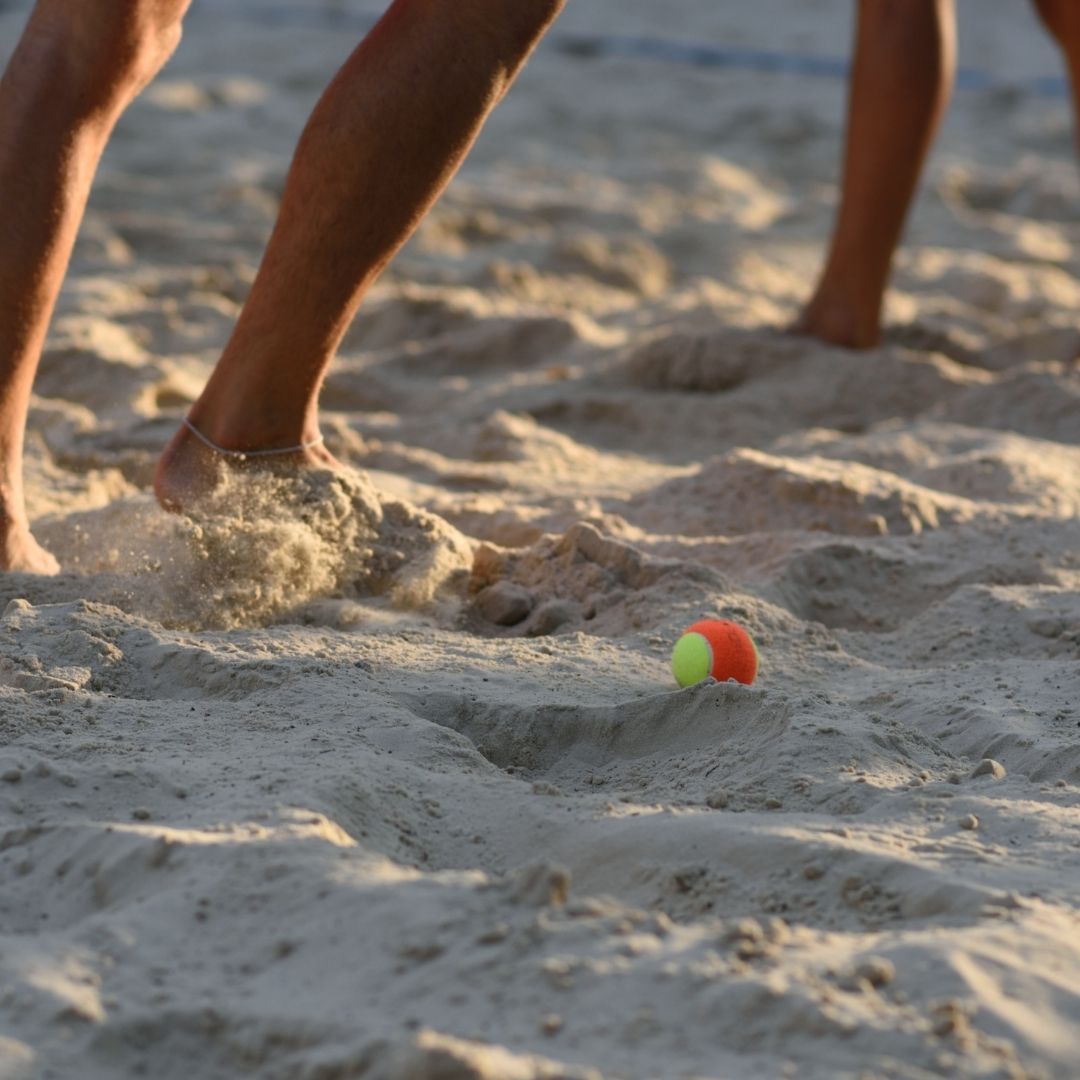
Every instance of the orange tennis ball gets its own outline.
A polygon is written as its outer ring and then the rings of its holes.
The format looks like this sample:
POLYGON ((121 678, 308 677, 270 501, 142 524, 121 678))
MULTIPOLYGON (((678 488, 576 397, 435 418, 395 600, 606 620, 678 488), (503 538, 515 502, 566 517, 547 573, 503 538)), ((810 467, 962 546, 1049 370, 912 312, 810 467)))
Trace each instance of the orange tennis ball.
POLYGON ((756 646, 747 631, 735 623, 724 620, 705 619, 694 623, 684 633, 674 647, 672 658, 672 670, 677 682, 684 688, 695 684, 710 676, 719 681, 735 680, 749 686, 756 678, 759 662, 756 646))

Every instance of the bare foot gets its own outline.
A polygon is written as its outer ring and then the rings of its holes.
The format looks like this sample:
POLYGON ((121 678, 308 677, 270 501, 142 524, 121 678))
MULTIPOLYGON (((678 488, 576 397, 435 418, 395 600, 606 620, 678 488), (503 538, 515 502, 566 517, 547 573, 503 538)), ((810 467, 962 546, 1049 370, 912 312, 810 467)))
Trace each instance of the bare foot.
POLYGON ((819 292, 812 298, 798 318, 789 328, 789 332, 816 338, 827 344, 849 349, 860 350, 872 348, 881 343, 880 315, 876 308, 870 313, 859 311, 857 305, 849 302, 826 297, 819 292))
POLYGON ((294 453, 244 459, 224 456, 205 446, 185 427, 180 427, 158 461, 154 482, 155 495, 162 508, 173 513, 182 513, 193 509, 219 489, 229 472, 259 472, 286 475, 314 469, 347 472, 346 468, 322 444, 294 453))
POLYGON ((55 576, 61 567, 55 557, 38 543, 25 522, 11 520, 0 513, 0 570, 36 574, 44 576, 55 576))

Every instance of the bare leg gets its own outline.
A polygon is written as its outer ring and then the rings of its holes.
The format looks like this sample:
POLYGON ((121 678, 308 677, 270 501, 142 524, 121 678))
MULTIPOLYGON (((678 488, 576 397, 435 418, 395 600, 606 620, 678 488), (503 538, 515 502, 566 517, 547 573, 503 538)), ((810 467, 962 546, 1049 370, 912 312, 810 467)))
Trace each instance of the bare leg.
POLYGON ((950 94, 955 67, 955 21, 952 0, 859 0, 855 55, 851 80, 841 204, 826 264, 816 291, 793 329, 843 347, 868 348, 879 342, 881 309, 894 254, 925 158, 950 94))
POLYGON ((1048 30, 1060 46, 1065 56, 1071 84, 1077 137, 1080 141, 1080 7, 1075 0, 1033 0, 1034 5, 1048 30))
MULTIPOLYGON (((327 368, 366 291, 422 219, 457 170, 484 122, 564 3, 559 0, 397 0, 329 85, 302 134, 286 185, 280 214, 252 292, 215 370, 189 417, 217 445, 237 451, 296 446, 318 437, 318 394, 327 368)), ((158 466, 156 489, 162 504, 171 510, 190 505, 212 482, 221 461, 181 427, 158 466)), ((321 447, 276 462, 285 470, 336 464, 321 447)))
POLYGON ((107 4, 88 5, 80 0, 39 0, 0 84, 0 294, 0 569, 54 574, 58 568, 54 557, 39 546, 30 533, 24 505, 22 471, 24 432, 33 380, 47 329, 101 153, 118 116, 169 56, 179 39, 180 19, 190 0, 114 0, 107 4))

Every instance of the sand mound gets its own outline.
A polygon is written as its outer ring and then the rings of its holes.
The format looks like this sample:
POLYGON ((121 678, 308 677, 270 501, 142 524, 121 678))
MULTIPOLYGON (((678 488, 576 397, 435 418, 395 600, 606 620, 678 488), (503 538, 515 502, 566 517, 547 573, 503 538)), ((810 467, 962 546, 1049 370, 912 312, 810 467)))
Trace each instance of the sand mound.
POLYGON ((672 481, 660 489, 638 498, 627 517, 652 529, 692 535, 775 531, 791 529, 869 535, 921 532, 944 524, 969 520, 979 511, 963 498, 950 497, 861 464, 832 462, 821 458, 783 458, 751 450, 737 450, 704 464, 695 476, 672 481))

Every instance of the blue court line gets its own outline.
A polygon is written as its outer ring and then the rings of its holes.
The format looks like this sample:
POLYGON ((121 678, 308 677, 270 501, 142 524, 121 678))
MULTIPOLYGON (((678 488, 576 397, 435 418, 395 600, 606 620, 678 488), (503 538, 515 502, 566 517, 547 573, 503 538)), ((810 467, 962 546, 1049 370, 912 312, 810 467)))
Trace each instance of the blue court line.
MULTIPOLYGON (((846 58, 813 56, 800 53, 742 48, 668 39, 651 36, 561 33, 556 30, 550 35, 549 46, 566 55, 586 60, 616 58, 635 59, 700 68, 756 71, 767 74, 789 74, 846 81, 851 69, 846 58)), ((230 17, 277 26, 323 26, 363 33, 372 27, 381 14, 326 8, 317 11, 285 5, 261 5, 227 13, 216 11, 218 17, 230 17)), ((1063 76, 1040 76, 1007 84, 990 72, 977 68, 959 68, 956 79, 958 89, 973 91, 1007 87, 1017 89, 1040 99, 1066 100, 1070 95, 1069 84, 1063 76)))
MULTIPOLYGON (((850 64, 846 59, 814 56, 799 53, 739 48, 642 36, 596 35, 555 35, 553 44, 562 52, 587 59, 633 58, 706 68, 747 70, 773 74, 789 74, 846 80, 850 72, 850 64)), ((956 77, 957 88, 964 90, 983 90, 1001 87, 1013 87, 1041 98, 1066 99, 1070 94, 1069 84, 1063 76, 1041 76, 1006 84, 989 72, 975 68, 959 68, 956 77)))

